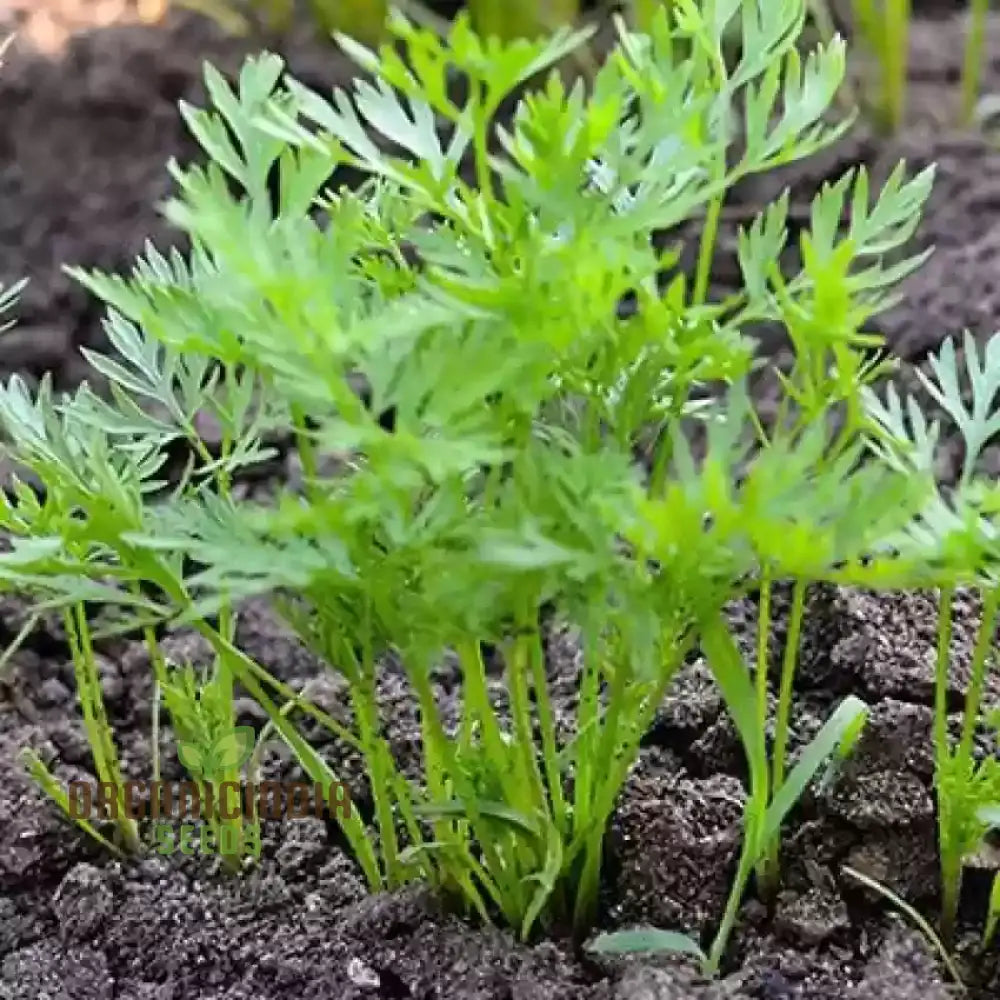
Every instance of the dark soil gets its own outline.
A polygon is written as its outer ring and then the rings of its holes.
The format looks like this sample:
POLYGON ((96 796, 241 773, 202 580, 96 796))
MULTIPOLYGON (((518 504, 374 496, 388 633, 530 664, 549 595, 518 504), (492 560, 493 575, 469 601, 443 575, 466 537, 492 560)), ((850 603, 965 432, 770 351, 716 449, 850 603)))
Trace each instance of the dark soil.
MULTIPOLYGON (((935 608, 927 595, 881 597, 827 588, 813 593, 797 688, 796 740, 808 739, 842 696, 855 692, 873 706, 863 743, 836 782, 806 799, 788 830, 782 892, 773 913, 749 898, 721 981, 705 984, 683 963, 661 960, 596 963, 555 941, 525 947, 446 912, 422 890, 369 897, 333 826, 317 819, 268 827, 261 865, 237 882, 195 856, 113 863, 60 818, 25 777, 16 752, 33 745, 63 778, 88 777, 89 755, 75 708, 72 666, 59 630, 38 630, 14 657, 0 688, 0 1000, 268 1000, 282 998, 525 1000, 548 998, 626 1000, 940 1000, 952 994, 924 937, 842 873, 845 863, 874 876, 932 919, 937 905, 930 732, 935 608)), ((157 25, 120 23, 74 36, 61 51, 37 52, 30 39, 58 48, 64 31, 98 23, 100 3, 21 4, 25 31, 0 74, 4 126, 0 135, 0 282, 30 277, 17 328, 0 340, 0 369, 73 386, 85 372, 76 348, 100 339, 100 311, 60 270, 61 264, 126 269, 148 237, 162 245, 173 238, 155 211, 168 189, 165 162, 194 153, 176 111, 179 98, 200 102, 203 59, 232 73, 248 48, 197 17, 176 15, 157 25)), ((919 365, 945 336, 968 327, 979 339, 992 333, 1000 307, 1000 150, 986 139, 947 131, 961 42, 953 4, 928 3, 914 36, 913 127, 889 142, 857 130, 838 150, 782 177, 746 183, 728 210, 736 221, 792 182, 798 219, 818 184, 859 161, 883 177, 901 155, 915 167, 938 162, 938 182, 918 239, 939 247, 931 262, 909 282, 905 301, 879 321, 896 354, 919 365)), ((621 802, 609 839, 602 923, 606 927, 651 924, 709 935, 721 911, 739 843, 744 768, 738 740, 703 664, 690 664, 661 708, 621 802)), ((103 685, 128 775, 149 775, 151 696, 147 657, 141 645, 123 640, 101 647, 103 685)), ((264 606, 252 603, 245 612, 239 641, 265 666, 296 687, 311 681, 320 706, 350 722, 342 685, 284 633, 264 606)), ((388 664, 380 680, 390 742, 401 761, 416 768, 420 743, 416 710, 401 672, 388 664)), ((304 38, 281 46, 293 72, 314 86, 330 87, 351 74, 335 53, 304 38)), ((559 709, 570 710, 576 674, 572 635, 550 637, 550 674, 559 709)), ((302 728, 348 782, 360 809, 368 800, 359 762, 320 729, 302 728)), ((960 606, 955 635, 954 705, 959 706, 979 608, 971 596, 960 606)), ((960 957, 981 998, 999 995, 997 951, 979 957, 967 947, 960 957)), ((982 913, 989 872, 971 873, 963 911, 972 939, 982 913)), ((0 641, 14 638, 24 609, 10 600, 0 607, 0 641)), ((165 641, 174 660, 203 659, 205 651, 188 635, 165 641)), ((443 668, 438 690, 445 713, 455 708, 454 678, 443 668)), ((753 644, 753 607, 732 609, 748 648, 753 644)), ((240 722, 262 726, 260 708, 243 698, 240 722)), ((724 250, 716 274, 720 288, 733 278, 724 250)), ((1000 44, 992 44, 991 85, 1000 77, 1000 44)), ((945 456, 945 477, 960 454, 945 456)))

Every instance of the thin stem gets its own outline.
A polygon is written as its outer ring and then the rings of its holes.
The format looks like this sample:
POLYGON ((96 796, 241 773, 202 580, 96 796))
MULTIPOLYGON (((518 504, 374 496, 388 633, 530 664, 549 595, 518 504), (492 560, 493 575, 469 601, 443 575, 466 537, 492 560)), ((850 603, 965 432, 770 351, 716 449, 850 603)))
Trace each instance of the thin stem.
POLYGON ((371 780, 371 790, 384 860, 384 868, 389 889, 395 889, 405 881, 399 860, 399 847, 394 818, 389 797, 392 786, 391 775, 394 765, 390 755, 387 770, 385 757, 387 753, 378 730, 378 712, 374 683, 375 661, 372 649, 370 608, 366 603, 361 662, 357 664, 357 683, 350 685, 350 695, 365 759, 367 763, 371 780))
POLYGON ((476 869, 470 865, 467 832, 470 828, 480 847, 485 865, 484 869, 492 878, 480 882, 510 922, 516 923, 525 905, 522 883, 502 858, 492 831, 488 828, 480 811, 477 796, 468 776, 456 761, 453 743, 443 728, 433 690, 429 682, 429 669, 421 662, 410 674, 411 682, 416 692, 421 714, 426 776, 435 838, 460 854, 461 864, 445 856, 443 870, 482 916, 486 911, 481 896, 470 876, 476 869), (454 793, 467 813, 467 827, 433 816, 435 804, 448 803, 454 793), (451 778, 455 788, 449 788, 451 778))
MULTIPOLYGON (((738 916, 750 876, 754 868, 759 846, 755 828, 756 824, 750 817, 746 824, 737 871, 730 890, 722 920, 712 944, 703 970, 706 976, 713 977, 718 971, 738 916)), ((748 802, 748 818, 752 806, 748 802)), ((767 803, 761 803, 765 808, 767 803)))
MULTIPOLYGON (((544 808, 546 797, 540 769, 537 760, 528 691, 527 678, 530 656, 529 639, 520 634, 514 641, 508 658, 506 676, 514 731, 515 747, 520 751, 522 780, 526 783, 526 790, 530 790, 533 803, 538 807, 544 808)), ((522 629, 528 627, 523 619, 518 624, 522 629)))
POLYGON ((577 935, 588 931, 596 904, 603 853, 604 835, 609 817, 637 755, 642 736, 647 732, 670 684, 697 638, 693 629, 679 635, 671 635, 660 645, 662 660, 661 673, 649 695, 631 699, 641 705, 641 710, 633 714, 634 724, 611 756, 602 752, 595 759, 608 762, 603 771, 603 779, 593 790, 592 797, 584 802, 576 802, 581 824, 574 831, 574 839, 564 854, 564 864, 570 865, 580 850, 584 851, 584 864, 577 886, 573 922, 577 935))
POLYGON ((152 773, 154 783, 159 783, 161 776, 160 731, 161 704, 162 700, 162 689, 160 683, 155 681, 151 709, 151 743, 152 773))
POLYGON ((582 649, 583 663, 578 714, 578 728, 574 743, 574 755, 573 786, 574 808, 572 812, 574 836, 579 834, 589 814, 589 806, 594 785, 594 770, 596 761, 595 742, 598 735, 600 674, 599 628, 595 625, 584 627, 582 649))
POLYGON ((958 969, 948 950, 924 918, 916 910, 890 889, 863 873, 845 865, 842 871, 868 888, 881 895, 911 920, 921 931, 929 942, 933 945, 954 982, 964 991, 964 985, 958 969))
POLYGON ((763 728, 766 722, 768 699, 769 644, 771 623, 771 583, 769 570, 765 569, 762 575, 758 605, 756 684, 758 717, 763 728))
POLYGON ((986 948, 990 946, 996 934, 998 923, 1000 923, 1000 874, 995 874, 991 884, 991 891, 988 905, 987 916, 981 941, 982 948, 986 948))
MULTIPOLYGON (((796 580, 793 589, 792 605, 784 650, 775 729, 775 742, 772 755, 772 771, 770 793, 772 797, 781 789, 785 781, 787 749, 789 735, 793 684, 797 666, 802 624, 804 616, 807 583, 803 580, 796 580)), ((780 839, 776 838, 772 844, 768 845, 765 866, 764 890, 768 895, 775 889, 778 878, 780 839)))
POLYGON ((966 695, 960 742, 953 756, 948 750, 946 711, 947 658, 951 624, 951 595, 948 591, 947 623, 939 619, 938 632, 938 657, 935 693, 935 736, 937 763, 937 781, 942 886, 941 921, 942 937, 948 945, 953 941, 962 886, 965 843, 962 830, 968 809, 964 796, 968 786, 967 777, 972 771, 975 731, 979 718, 1000 598, 1000 590, 994 588, 987 591, 983 598, 982 615, 972 656, 971 675, 966 695), (951 780, 951 770, 958 780, 951 780))
POLYGON ((971 667, 971 676, 966 698, 959 754, 963 759, 971 761, 973 754, 973 742, 985 688, 985 684, 989 665, 997 614, 1000 607, 1000 589, 994 588, 987 591, 983 599, 982 616, 973 652, 971 667))
POLYGON ((911 0, 886 0, 884 31, 881 56, 885 75, 885 104, 890 129, 897 132, 904 120, 909 59, 909 26, 911 10, 911 0))
POLYGON ((118 812, 113 818, 128 852, 138 852, 140 845, 137 825, 134 819, 128 817, 121 768, 110 725, 106 713, 99 673, 96 662, 84 604, 81 602, 63 612, 63 620, 71 650, 80 705, 99 781, 113 785, 118 812))
POLYGON ((710 276, 713 263, 719 224, 724 199, 721 194, 709 203, 701 234, 696 275, 692 301, 692 305, 703 305, 707 298, 710 276))
POLYGON ((311 437, 307 426, 306 417, 301 407, 293 404, 292 409, 292 419, 297 449, 302 466, 303 474, 304 490, 307 497, 314 498, 316 490, 316 483, 318 479, 318 463, 315 444, 311 437))
POLYGON ((564 837, 567 832, 567 807, 562 784, 562 772, 559 762, 554 714, 549 696, 544 653, 540 636, 536 627, 529 653, 532 677, 532 689, 538 711, 543 753, 543 763, 555 824, 564 837))
POLYGON ((490 203, 494 196, 492 175, 489 158, 489 137, 490 117, 485 107, 486 95, 486 85, 479 82, 476 86, 478 93, 478 114, 474 115, 473 146, 477 184, 481 196, 490 203))
POLYGON ((949 681, 950 650, 953 630, 953 610, 954 590, 946 587, 941 590, 939 600, 935 673, 934 714, 934 748, 937 767, 941 770, 950 753, 947 722, 947 696, 949 681))
POLYGON ((981 85, 983 64, 985 58, 986 24, 990 0, 972 0, 969 31, 965 47, 962 80, 962 100, 961 123, 963 127, 971 126, 981 85))

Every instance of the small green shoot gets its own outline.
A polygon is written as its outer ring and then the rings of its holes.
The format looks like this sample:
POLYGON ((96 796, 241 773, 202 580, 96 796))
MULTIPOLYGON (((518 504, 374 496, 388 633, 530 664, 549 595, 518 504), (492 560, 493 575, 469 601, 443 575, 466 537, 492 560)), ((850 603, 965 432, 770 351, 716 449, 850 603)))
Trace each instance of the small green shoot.
POLYGON ((970 23, 965 45, 962 76, 961 125, 967 128, 973 124, 980 93, 984 65, 987 57, 986 48, 987 20, 989 12, 990 0, 971 0, 970 23))
POLYGON ((250 757, 255 745, 255 734, 251 727, 235 725, 231 677, 223 659, 218 658, 209 677, 200 677, 191 666, 175 670, 169 681, 161 690, 163 701, 173 723, 179 760, 192 779, 201 785, 203 809, 226 867, 232 872, 241 871, 248 848, 260 848, 260 818, 256 811, 248 817, 244 808, 241 769, 250 757))
POLYGON ((29 748, 23 748, 19 754, 19 760, 39 789, 53 801, 67 818, 103 848, 118 857, 124 857, 122 850, 101 834, 89 820, 74 813, 67 790, 52 773, 37 753, 29 748))
MULTIPOLYGON (((992 880, 987 912, 982 939, 983 948, 990 947, 994 940, 1000 919, 1000 872, 996 872, 992 880)), ((979 808, 978 819, 986 827, 986 833, 993 833, 1000 830, 1000 803, 979 808)), ((994 717, 993 727, 1000 735, 1000 722, 994 717)))
POLYGON ((911 15, 911 0, 852 0, 853 22, 871 58, 875 61, 880 78, 878 87, 879 97, 871 109, 876 122, 888 132, 897 132, 903 123, 906 109, 909 57, 909 38, 911 15))

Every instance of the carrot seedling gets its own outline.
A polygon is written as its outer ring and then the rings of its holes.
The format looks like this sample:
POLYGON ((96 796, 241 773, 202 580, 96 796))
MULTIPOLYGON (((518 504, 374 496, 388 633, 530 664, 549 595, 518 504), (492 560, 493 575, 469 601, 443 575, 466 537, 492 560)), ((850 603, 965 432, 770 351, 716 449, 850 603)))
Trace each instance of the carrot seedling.
POLYGON ((875 119, 886 131, 895 132, 902 126, 905 115, 909 60, 909 39, 911 15, 911 0, 852 0, 853 21, 870 58, 874 61, 879 76, 878 99, 871 108, 875 119))
POLYGON ((200 788, 199 803, 203 821, 208 824, 225 865, 231 873, 241 871, 246 857, 260 851, 260 817, 254 801, 250 810, 245 808, 242 768, 254 751, 255 735, 251 727, 236 725, 233 705, 232 678, 222 658, 216 660, 211 676, 200 678, 192 667, 177 669, 160 692, 173 726, 179 761, 191 778, 200 788))
POLYGON ((864 172, 853 172, 821 191, 799 246, 802 269, 788 276, 776 266, 787 244, 787 197, 770 206, 739 238, 743 289, 721 302, 709 295, 715 237, 708 224, 697 272, 663 281, 680 258, 657 237, 699 217, 716 218, 733 184, 830 147, 850 125, 827 116, 845 73, 846 48, 838 38, 803 56, 796 47, 806 18, 806 0, 748 0, 703 8, 685 0, 644 34, 626 31, 591 83, 568 83, 555 69, 593 34, 563 26, 538 39, 482 40, 463 14, 444 37, 395 14, 391 41, 375 49, 338 35, 366 75, 328 99, 288 76, 274 55, 247 60, 235 87, 208 69, 209 109, 181 108, 209 162, 170 168, 178 189, 165 214, 189 238, 190 253, 147 251, 128 278, 72 272, 107 305, 113 354, 91 356, 114 387, 110 402, 83 390, 60 402, 8 389, 7 428, 46 484, 74 484, 42 505, 27 493, 5 520, 22 538, 0 569, 8 586, 32 585, 60 608, 86 598, 117 610, 122 628, 188 624, 208 642, 229 679, 256 700, 313 781, 330 782, 334 771, 300 733, 287 703, 297 697, 237 646, 231 621, 242 598, 268 596, 303 640, 347 681, 351 745, 361 750, 372 807, 370 825, 353 812, 340 825, 373 891, 420 877, 478 917, 510 926, 521 939, 565 927, 583 940, 596 918, 607 827, 647 732, 676 673, 701 644, 739 730, 752 769, 743 861, 707 965, 717 969, 753 868, 775 871, 780 828, 815 776, 849 750, 865 711, 855 699, 842 704, 812 742, 789 757, 795 637, 791 636, 779 703, 780 761, 768 761, 763 700, 724 623, 726 605, 776 579, 881 585, 911 579, 914 564, 883 556, 883 537, 903 531, 927 500, 926 478, 885 464, 862 464, 867 426, 859 391, 883 372, 865 327, 920 258, 898 257, 930 188, 930 171, 906 181, 900 169, 873 199, 864 172), (748 328, 778 322, 795 350, 794 369, 781 372, 777 420, 767 429, 744 388, 758 362, 748 328), (235 493, 232 477, 267 453, 261 441, 274 432, 296 439, 305 477, 266 503, 235 493), (404 768, 387 733, 382 682, 389 662, 417 702, 421 734, 416 761, 404 768), (544 617, 553 614, 580 634, 580 685, 570 710, 557 703, 547 663, 544 617), (184 443, 193 454, 180 484, 167 486, 159 470, 170 442, 184 443), (208 406, 224 429, 218 456, 193 431, 196 412, 208 406), (456 685, 455 711, 441 705, 436 670, 448 658, 456 685), (345 167, 366 177, 356 190, 329 190, 329 178, 345 167), (742 39, 738 60, 723 59, 724 37, 737 26, 742 39), (501 125, 497 113, 511 95, 538 79, 501 125), (707 431, 707 457, 695 459, 690 426, 707 431), (496 673, 485 664, 485 646, 498 650, 496 673))
MULTIPOLYGON (((878 451, 898 467, 918 476, 933 468, 943 421, 957 429, 965 447, 956 485, 937 488, 908 530, 892 541, 901 559, 916 555, 925 562, 922 585, 939 588, 933 729, 941 882, 941 934, 950 947, 955 934, 964 869, 968 857, 978 850, 992 823, 1000 796, 1000 764, 993 755, 978 757, 975 739, 982 717, 988 675, 994 661, 994 643, 1000 597, 996 516, 1000 508, 1000 498, 995 481, 976 474, 982 453, 1000 430, 1000 412, 994 404, 1000 388, 1000 334, 992 336, 982 348, 967 331, 963 339, 961 360, 952 339, 930 358, 930 374, 916 370, 923 387, 943 416, 929 421, 914 395, 903 399, 890 387, 884 401, 872 395, 867 404, 879 427, 878 451), (953 746, 948 731, 948 712, 953 600, 957 588, 975 587, 982 595, 982 615, 974 645, 958 743, 953 746)), ((991 899, 987 930, 991 934, 996 892, 991 899)))

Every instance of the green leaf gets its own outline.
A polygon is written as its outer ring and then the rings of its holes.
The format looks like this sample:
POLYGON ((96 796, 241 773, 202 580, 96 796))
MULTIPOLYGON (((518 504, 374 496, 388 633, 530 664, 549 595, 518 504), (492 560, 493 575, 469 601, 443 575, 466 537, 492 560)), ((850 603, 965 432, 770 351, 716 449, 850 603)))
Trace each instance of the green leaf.
POLYGON ((860 699, 854 696, 847 696, 840 704, 814 738, 801 752, 795 765, 788 774, 782 787, 773 791, 773 796, 766 814, 762 834, 765 843, 780 835, 781 826, 788 814, 799 800, 821 767, 835 755, 845 756, 853 749, 868 714, 868 706, 860 699))
POLYGON ((588 951, 599 954, 623 955, 634 954, 681 954, 698 958, 701 963, 706 961, 705 953, 694 939, 679 932, 648 928, 640 928, 599 934, 587 948, 588 951))
MULTIPOLYGON (((540 839, 540 832, 536 822, 522 813, 502 803, 476 800, 475 810, 484 817, 500 822, 522 835, 526 835, 536 840, 540 839)), ((414 808, 417 815, 435 819, 454 817, 468 817, 472 808, 465 802, 455 799, 454 801, 419 804, 414 808)))

